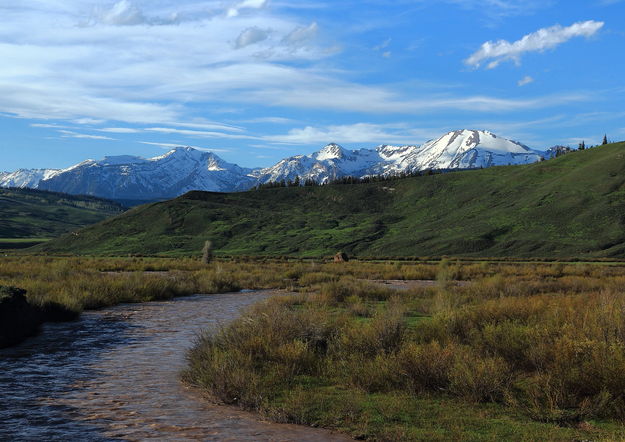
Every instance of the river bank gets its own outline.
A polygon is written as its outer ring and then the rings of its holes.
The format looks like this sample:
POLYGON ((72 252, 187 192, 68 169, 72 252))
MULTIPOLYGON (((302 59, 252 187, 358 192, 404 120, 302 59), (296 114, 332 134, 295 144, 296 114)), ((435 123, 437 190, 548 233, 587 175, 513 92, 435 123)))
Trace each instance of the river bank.
POLYGON ((85 312, 76 322, 45 324, 42 334, 17 346, 0 351, 0 440, 77 440, 146 439, 189 440, 296 440, 309 441, 346 440, 343 436, 322 430, 290 425, 282 425, 259 421, 256 416, 236 409, 212 405, 202 397, 201 393, 185 387, 179 380, 179 372, 186 366, 185 353, 203 329, 215 330, 238 316, 242 309, 276 294, 272 291, 263 291, 184 297, 169 301, 117 306, 97 311, 85 312))
POLYGON ((168 299, 200 293, 210 294, 250 289, 283 289, 312 290, 316 284, 336 280, 342 276, 367 277, 372 274, 377 277, 412 278, 434 277, 437 267, 433 264, 403 266, 358 263, 338 266, 321 262, 277 261, 261 262, 216 261, 207 265, 192 259, 112 258, 19 256, 0 258, 0 286, 14 287, 12 291, 20 291, 13 302, 4 296, 0 306, 0 314, 5 319, 0 330, 0 347, 14 344, 36 333, 41 323, 49 321, 75 320, 83 311, 95 310, 125 303, 137 303, 168 299))

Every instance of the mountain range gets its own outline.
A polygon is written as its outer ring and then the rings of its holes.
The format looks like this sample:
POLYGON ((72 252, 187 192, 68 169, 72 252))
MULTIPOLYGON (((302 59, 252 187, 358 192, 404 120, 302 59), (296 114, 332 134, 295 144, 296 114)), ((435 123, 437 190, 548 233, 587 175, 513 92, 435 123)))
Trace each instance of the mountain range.
POLYGON ((13 172, 0 172, 0 187, 34 188, 72 194, 82 194, 120 200, 151 200, 175 197, 192 190, 223 192, 243 191, 263 183, 294 180, 297 176, 301 181, 312 180, 321 184, 345 176, 363 177, 377 175, 388 176, 427 170, 475 169, 501 165, 513 165, 534 163, 552 154, 536 151, 520 143, 498 137, 489 131, 457 130, 420 145, 399 146, 381 145, 371 149, 348 150, 332 142, 314 154, 289 157, 268 168, 245 168, 225 161, 213 153, 201 151, 188 147, 175 148, 163 155, 148 159, 129 155, 106 157, 101 160, 87 160, 66 169, 23 169, 13 172))

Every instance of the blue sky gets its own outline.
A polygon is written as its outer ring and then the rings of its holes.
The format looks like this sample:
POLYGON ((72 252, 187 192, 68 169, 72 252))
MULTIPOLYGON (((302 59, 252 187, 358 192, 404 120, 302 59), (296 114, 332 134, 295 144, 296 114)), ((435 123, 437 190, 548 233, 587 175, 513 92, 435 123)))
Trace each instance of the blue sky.
POLYGON ((180 144, 214 151, 226 160, 245 166, 267 166, 289 155, 312 152, 332 141, 350 148, 371 147, 380 144, 420 144, 453 129, 486 129, 541 150, 556 144, 599 143, 604 133, 614 140, 625 140, 625 58, 625 0, 344 0, 212 0, 25 0, 10 2, 0 0, 0 170, 9 171, 19 168, 63 168, 88 158, 127 154, 151 157, 180 144))

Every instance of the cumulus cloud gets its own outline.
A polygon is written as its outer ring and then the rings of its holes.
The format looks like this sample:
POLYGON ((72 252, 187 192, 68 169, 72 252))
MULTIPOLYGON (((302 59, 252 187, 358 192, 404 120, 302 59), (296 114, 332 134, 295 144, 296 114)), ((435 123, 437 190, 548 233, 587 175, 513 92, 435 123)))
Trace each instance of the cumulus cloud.
POLYGON ((535 32, 529 34, 514 42, 510 42, 505 40, 491 41, 484 43, 481 48, 464 61, 467 65, 477 68, 485 61, 491 60, 486 67, 490 69, 497 67, 502 62, 510 60, 520 65, 521 58, 525 53, 532 52, 542 52, 556 47, 575 37, 584 37, 589 38, 598 32, 603 27, 604 22, 589 20, 591 21, 579 22, 567 27, 557 25, 547 28, 543 28, 535 32))
POLYGON ((518 81, 517 84, 520 87, 530 84, 530 83, 534 82, 534 78, 530 76, 525 76, 525 77, 518 81))
POLYGON ((241 32, 237 38, 235 44, 235 48, 240 49, 253 44, 261 42, 267 39, 271 33, 271 29, 261 29, 257 27, 250 27, 241 32))

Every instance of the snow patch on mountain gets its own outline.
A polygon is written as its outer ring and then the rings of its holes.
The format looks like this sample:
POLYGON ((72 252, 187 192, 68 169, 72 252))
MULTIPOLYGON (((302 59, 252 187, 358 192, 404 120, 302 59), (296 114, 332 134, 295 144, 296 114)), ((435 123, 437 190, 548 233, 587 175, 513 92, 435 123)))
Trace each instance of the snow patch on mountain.
POLYGON ((20 169, 13 172, 0 172, 0 187, 6 188, 10 187, 19 188, 36 188, 41 181, 52 177, 61 172, 60 170, 52 169, 20 169))

